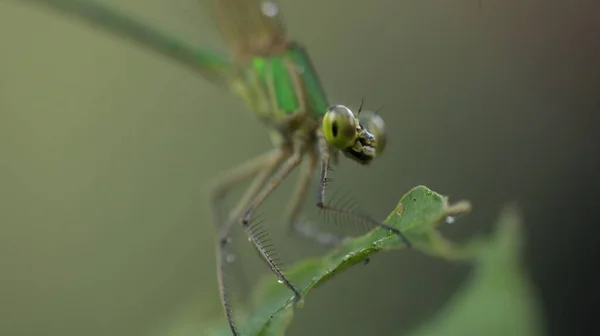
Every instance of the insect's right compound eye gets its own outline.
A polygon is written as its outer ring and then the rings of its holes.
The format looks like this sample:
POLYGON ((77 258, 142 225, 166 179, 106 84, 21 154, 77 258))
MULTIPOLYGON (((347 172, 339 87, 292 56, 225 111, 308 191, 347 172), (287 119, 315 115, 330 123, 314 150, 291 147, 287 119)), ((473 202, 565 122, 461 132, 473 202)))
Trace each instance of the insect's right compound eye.
POLYGON ((353 145, 359 134, 357 128, 357 121, 354 115, 350 109, 342 105, 335 105, 327 109, 322 121, 322 129, 326 140, 329 144, 338 149, 344 149, 353 145))
POLYGON ((375 142, 374 146, 377 154, 381 154, 384 150, 387 142, 387 139, 384 121, 382 117, 375 113, 370 111, 365 111, 360 114, 359 119, 361 123, 369 133, 373 135, 375 139, 375 142))

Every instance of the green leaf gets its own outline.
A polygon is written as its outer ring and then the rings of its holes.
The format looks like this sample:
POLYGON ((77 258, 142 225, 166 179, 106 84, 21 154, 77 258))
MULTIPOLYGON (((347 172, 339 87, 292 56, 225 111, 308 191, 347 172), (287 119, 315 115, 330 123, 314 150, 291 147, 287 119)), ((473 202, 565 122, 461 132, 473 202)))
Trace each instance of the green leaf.
MULTIPOLYGON (((464 201, 449 206, 446 197, 440 195, 423 186, 417 186, 404 195, 397 206, 384 222, 399 229, 406 235, 416 249, 428 254, 448 259, 462 259, 471 257, 471 251, 459 247, 443 238, 436 228, 440 224, 449 216, 456 216, 470 211, 470 204, 464 201)), ((323 257, 304 260, 286 272, 290 280, 294 283, 304 296, 312 289, 322 284, 343 270, 363 261, 377 252, 404 248, 405 246, 397 236, 384 229, 376 229, 362 236, 346 240, 323 257)), ((269 274, 259 285, 253 294, 253 305, 248 316, 238 326, 242 335, 247 336, 283 335, 293 317, 292 294, 285 286, 278 284, 274 275, 269 274)), ((217 329, 210 331, 207 335, 232 335, 224 324, 217 329)))
POLYGON ((468 336, 493 335, 530 336, 541 335, 543 326, 536 297, 531 283, 521 263, 520 256, 522 239, 521 235, 519 218, 513 208, 507 208, 501 217, 495 237, 487 243, 479 241, 474 244, 477 250, 474 269, 470 278, 464 286, 457 292, 446 306, 425 326, 410 335, 413 336, 431 336, 454 335, 468 336))

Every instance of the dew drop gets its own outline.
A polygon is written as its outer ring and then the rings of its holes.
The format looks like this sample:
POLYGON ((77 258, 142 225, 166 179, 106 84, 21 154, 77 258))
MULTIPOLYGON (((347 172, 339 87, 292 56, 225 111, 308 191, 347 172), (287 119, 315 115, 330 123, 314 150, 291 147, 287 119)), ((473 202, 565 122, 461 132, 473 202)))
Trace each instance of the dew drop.
POLYGON ((284 281, 280 279, 279 278, 277 282, 281 284, 285 283, 284 282, 284 281))
POLYGON ((445 221, 446 221, 447 224, 451 224, 455 222, 456 218, 455 220, 455 217, 449 216, 447 216, 445 221))

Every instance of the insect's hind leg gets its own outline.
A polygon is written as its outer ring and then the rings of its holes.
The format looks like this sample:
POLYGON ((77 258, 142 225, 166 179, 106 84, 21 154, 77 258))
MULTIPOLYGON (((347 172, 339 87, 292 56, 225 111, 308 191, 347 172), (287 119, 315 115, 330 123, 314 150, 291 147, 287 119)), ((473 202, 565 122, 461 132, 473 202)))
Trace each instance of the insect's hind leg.
POLYGON ((230 242, 229 238, 234 223, 239 220, 242 210, 246 208, 251 201, 260 190, 266 181, 272 174, 273 170, 289 155, 289 150, 281 149, 275 149, 247 162, 228 172, 222 177, 218 179, 211 189, 210 201, 213 214, 213 219, 220 229, 218 237, 216 252, 217 270, 217 277, 220 297, 229 325, 234 336, 239 335, 234 323, 224 279, 224 269, 229 254, 226 250, 230 242), (248 188, 236 206, 230 212, 226 222, 224 224, 220 215, 220 205, 227 192, 244 181, 254 176, 254 180, 248 188))
POLYGON ((278 171, 266 181, 265 185, 252 201, 243 213, 241 223, 249 238, 265 261, 268 263, 271 269, 278 277, 280 281, 294 293, 294 307, 301 299, 301 292, 289 281, 270 254, 267 247, 261 241, 261 234, 256 232, 255 227, 251 225, 250 220, 255 209, 262 204, 265 199, 278 187, 294 168, 299 165, 305 153, 299 148, 295 148, 295 150, 280 167, 278 171))
MULTIPOLYGON (((264 180, 268 177, 266 171, 272 171, 274 167, 274 162, 280 154, 281 150, 277 149, 273 149, 242 164, 228 171, 221 176, 215 179, 210 188, 210 203, 213 220, 218 229, 224 225, 220 210, 223 200, 229 192, 240 184, 249 179, 255 177, 253 182, 235 208, 239 212, 246 207, 250 200, 258 191, 264 182, 260 183, 258 177, 261 173, 267 176, 262 178, 264 180)), ((236 213, 234 209, 231 214, 236 213)))

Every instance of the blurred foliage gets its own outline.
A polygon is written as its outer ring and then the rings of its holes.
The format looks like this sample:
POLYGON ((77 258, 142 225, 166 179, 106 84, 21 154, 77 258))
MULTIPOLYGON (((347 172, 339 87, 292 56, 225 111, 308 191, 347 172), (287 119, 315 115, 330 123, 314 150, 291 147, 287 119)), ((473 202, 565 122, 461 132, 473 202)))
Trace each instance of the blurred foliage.
POLYGON ((529 336, 545 334, 533 286, 521 263, 520 257, 522 246, 522 237, 520 220, 514 208, 506 208, 502 214, 495 236, 487 241, 475 241, 471 244, 476 247, 474 269, 470 278, 466 283, 429 323, 410 335, 419 336, 458 335, 464 336, 477 335, 498 335, 529 336))

